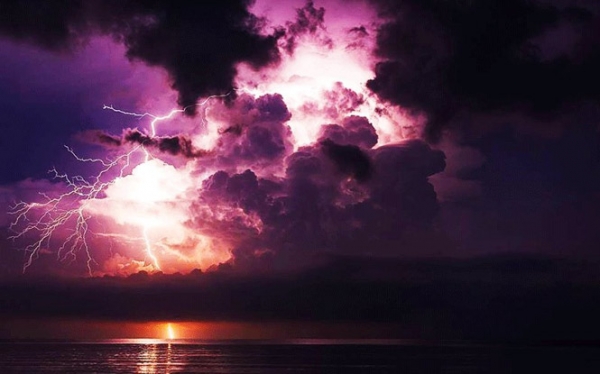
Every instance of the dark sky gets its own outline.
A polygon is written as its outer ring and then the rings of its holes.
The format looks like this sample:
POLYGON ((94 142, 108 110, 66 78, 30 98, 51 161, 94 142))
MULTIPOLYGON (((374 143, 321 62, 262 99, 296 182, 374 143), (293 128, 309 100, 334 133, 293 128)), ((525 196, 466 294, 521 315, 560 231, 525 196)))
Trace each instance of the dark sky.
POLYGON ((600 199, 600 77, 600 4, 591 0, 513 0, 295 1, 285 2, 228 0, 212 4, 185 5, 167 1, 4 1, 0 1, 0 155, 0 314, 10 318, 134 321, 178 320, 277 321, 348 321, 402 325, 392 335, 403 337, 498 339, 597 339, 598 286, 600 199))

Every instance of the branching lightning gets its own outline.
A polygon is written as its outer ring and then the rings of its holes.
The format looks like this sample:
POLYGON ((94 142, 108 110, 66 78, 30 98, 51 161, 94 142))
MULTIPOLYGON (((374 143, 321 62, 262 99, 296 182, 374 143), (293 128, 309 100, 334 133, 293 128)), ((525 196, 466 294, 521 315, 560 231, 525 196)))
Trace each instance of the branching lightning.
MULTIPOLYGON (((152 157, 149 151, 141 144, 111 160, 79 157, 69 146, 64 147, 77 160, 84 163, 91 163, 102 166, 100 170, 95 176, 87 178, 80 175, 71 176, 67 174, 60 173, 54 168, 49 171, 54 179, 62 182, 66 185, 67 191, 55 197, 42 193, 43 202, 18 202, 11 208, 10 213, 16 216, 10 227, 16 234, 10 237, 13 240, 21 239, 35 234, 38 239, 25 247, 26 259, 23 268, 23 273, 43 251, 52 247, 52 240, 58 237, 58 231, 62 229, 70 233, 58 247, 57 256, 59 260, 64 261, 69 258, 74 261, 80 251, 85 253, 88 272, 92 275, 92 265, 95 264, 90 245, 90 235, 94 235, 89 228, 89 221, 92 216, 85 208, 85 202, 97 199, 102 199, 107 188, 114 184, 116 179, 124 177, 132 166, 132 155, 140 149, 145 153, 144 162, 148 162, 152 157), (24 227, 18 232, 18 227, 24 227)), ((171 110, 168 114, 159 116, 148 112, 142 113, 129 112, 115 108, 111 105, 104 105, 103 109, 141 119, 147 117, 152 119, 149 125, 149 135, 156 138, 156 128, 158 123, 173 118, 176 114, 185 112, 189 107, 171 110)), ((141 232, 147 256, 156 270, 161 270, 160 264, 148 235, 148 225, 143 225, 141 232)), ((229 94, 211 96, 196 105, 203 106, 211 99, 228 96, 229 94)))
MULTIPOLYGON (((178 109, 174 109, 164 116, 157 116, 148 112, 142 113, 129 112, 114 108, 112 105, 104 105, 103 109, 130 116, 136 117, 140 119, 146 117, 152 118, 150 125, 150 137, 156 137, 156 124, 160 121, 166 120, 172 118, 175 114, 184 112, 188 108, 178 109)), ((157 270, 161 270, 160 264, 157 257, 154 252, 151 242, 148 235, 148 229, 147 225, 143 225, 141 233, 144 241, 146 254, 151 260, 154 266, 157 270)), ((148 162, 151 157, 150 153, 144 147, 143 150, 145 154, 144 162, 148 162)))
MULTIPOLYGON (((168 114, 161 116, 157 116, 148 112, 142 113, 129 112, 114 108, 112 105, 104 105, 103 109, 130 116, 136 117, 140 119, 147 117, 153 118, 150 124, 150 137, 156 137, 156 127, 158 122, 170 119, 176 114, 185 112, 190 106, 185 107, 182 109, 173 109, 168 114)), ((153 247, 148 235, 148 229, 147 225, 143 225, 141 234, 144 240, 146 254, 151 259, 154 266, 157 270, 161 270, 159 262, 154 252, 153 247)), ((220 97, 225 97, 229 95, 229 93, 225 95, 214 95, 195 105, 203 107, 210 99, 220 97)), ((151 157, 150 153, 144 148, 143 150, 145 154, 145 162, 149 161, 151 157)))
POLYGON ((10 212, 16 216, 10 227, 13 231, 18 226, 23 223, 26 227, 9 238, 13 240, 21 238, 30 233, 38 234, 38 239, 24 248, 27 259, 23 267, 24 272, 39 255, 43 249, 51 246, 51 240, 59 228, 62 228, 74 223, 71 234, 67 236, 59 247, 57 253, 59 260, 70 258, 75 261, 77 252, 84 251, 87 257, 86 264, 90 275, 92 271, 91 266, 94 261, 90 251, 88 239, 89 230, 88 221, 90 217, 85 211, 84 206, 80 201, 100 198, 103 192, 114 181, 115 177, 108 177, 108 181, 104 177, 116 170, 119 177, 123 177, 126 170, 131 165, 131 156, 140 146, 110 161, 80 157, 70 148, 65 146, 68 152, 80 162, 100 164, 102 168, 97 175, 87 179, 80 175, 72 176, 60 173, 54 168, 49 171, 55 180, 63 181, 69 191, 52 198, 44 193, 39 193, 45 201, 32 203, 20 202, 13 206, 10 212), (33 218, 38 211, 42 213, 37 218, 33 218))

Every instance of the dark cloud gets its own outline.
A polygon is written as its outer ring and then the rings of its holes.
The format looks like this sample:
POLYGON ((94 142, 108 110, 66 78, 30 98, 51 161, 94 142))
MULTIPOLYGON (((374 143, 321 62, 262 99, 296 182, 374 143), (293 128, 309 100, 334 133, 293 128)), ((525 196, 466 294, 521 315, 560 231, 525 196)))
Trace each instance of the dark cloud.
POLYGON ((438 192, 450 187, 459 200, 442 202, 440 220, 444 222, 445 231, 458 243, 461 253, 533 252, 596 257, 593 243, 599 238, 588 222, 597 221, 598 197, 590 191, 597 185, 598 156, 597 152, 600 90, 594 70, 600 61, 600 44, 597 39, 600 22, 600 10, 596 3, 584 1, 575 3, 556 0, 532 1, 412 1, 373 1, 387 21, 378 29, 377 52, 382 59, 375 69, 376 77, 368 83, 369 88, 386 100, 427 116, 426 137, 435 142, 444 134, 444 141, 482 161, 473 167, 471 160, 459 160, 452 177, 440 175, 435 184, 438 192))
POLYGON ((424 142, 419 140, 412 140, 399 144, 382 146, 373 151, 375 165, 380 168, 380 172, 385 174, 383 180, 387 181, 397 179, 404 173, 408 173, 416 177, 426 178, 436 173, 443 171, 445 167, 445 156, 443 152, 433 149, 424 142))
POLYGON ((69 44, 76 41, 82 32, 87 32, 83 18, 85 5, 82 1, 67 1, 61 2, 8 0, 0 3, 0 33, 17 40, 36 44, 52 50, 67 50, 69 44))
POLYGON ((345 145, 354 145, 365 148, 372 148, 377 143, 378 137, 376 130, 372 125, 365 117, 355 116, 351 116, 346 118, 342 121, 342 125, 335 124, 322 126, 320 140, 325 139, 329 139, 338 144, 345 145))
POLYGON ((326 258, 321 268, 295 274, 265 276, 232 274, 225 267, 216 272, 166 275, 139 273, 128 278, 105 278, 71 280, 41 279, 1 281, 0 315, 4 318, 64 318, 98 320, 155 321, 272 321, 299 320, 304 321, 401 322, 404 328, 396 332, 396 337, 430 339, 535 340, 556 339, 594 339, 600 332, 597 316, 600 311, 597 263, 569 261, 544 258, 510 257, 493 257, 470 260, 404 261, 358 257, 326 258))
POLYGON ((551 253, 569 256, 582 256, 595 257, 599 255, 595 243, 600 239, 593 223, 598 221, 600 201, 597 192, 600 187, 600 137, 594 122, 585 123, 582 119, 574 119, 560 136, 549 138, 519 135, 514 129, 504 128, 470 140, 465 144, 477 148, 486 160, 482 165, 458 176, 464 181, 478 181, 481 193, 457 204, 444 204, 442 209, 450 232, 457 232, 457 238, 463 245, 474 251, 534 252, 551 253), (471 232, 461 232, 460 227, 469 227, 471 232))
POLYGON ((93 130, 78 134, 78 139, 95 144, 100 144, 109 147, 121 147, 127 145, 140 145, 150 150, 154 149, 160 152, 174 156, 181 156, 187 158, 192 158, 203 157, 209 154, 208 151, 196 148, 192 143, 191 139, 183 135, 169 136, 151 136, 143 133, 136 129, 126 129, 120 137, 108 134, 99 130, 93 130))
MULTIPOLYGON (((382 236, 389 239, 402 237, 402 232, 417 230, 431 230, 439 209, 436 192, 427 177, 444 170, 445 164, 445 158, 442 152, 433 150, 423 142, 417 141, 411 141, 404 144, 386 146, 375 149, 372 153, 373 164, 378 177, 374 180, 372 203, 376 209, 369 223, 375 232, 380 232, 382 236)), ((424 238, 423 243, 428 242, 424 238)))
MULTIPOLYGON (((427 178, 443 170, 445 165, 443 153, 433 150, 420 140, 373 149, 352 144, 339 144, 326 137, 317 143, 299 149, 283 159, 278 159, 285 167, 285 175, 265 173, 265 169, 252 167, 244 171, 218 171, 208 178, 199 192, 199 201, 194 209, 192 226, 200 232, 230 241, 234 249, 234 262, 238 268, 272 266, 283 268, 302 268, 314 266, 308 254, 313 252, 360 253, 366 250, 396 256, 416 256, 438 251, 442 244, 447 244, 433 225, 438 211, 437 195, 427 178)), ((363 117, 349 117, 340 128, 347 132, 346 136, 363 131, 372 136, 371 125, 363 117)), ((376 139, 365 136, 366 145, 371 146, 376 139)), ((238 167, 244 164, 243 159, 235 158, 238 167)))
POLYGON ((305 147, 290 155, 287 159, 286 175, 293 178, 301 176, 320 175, 323 171, 320 158, 312 153, 310 148, 305 147))
POLYGON ((256 69, 278 61, 277 36, 259 36, 260 20, 248 12, 249 0, 229 0, 216 3, 191 3, 184 6, 168 1, 83 1, 73 0, 61 2, 11 0, 0 3, 0 33, 8 37, 58 51, 71 49, 91 35, 98 33, 111 35, 125 44, 128 58, 141 60, 150 65, 163 67, 170 74, 173 88, 179 92, 178 102, 183 107, 189 107, 186 114, 194 114, 194 106, 198 98, 214 94, 223 94, 230 91, 236 73, 235 64, 245 62, 256 69))
POLYGON ((322 31, 326 30, 325 25, 325 15, 326 9, 323 7, 315 8, 313 0, 307 0, 304 7, 296 9, 296 18, 294 22, 287 22, 284 32, 285 36, 285 42, 283 47, 288 53, 292 54, 297 46, 298 42, 298 39, 304 36, 311 36, 314 38, 318 38, 321 44, 331 47, 333 42, 330 38, 322 34, 322 31))
POLYGON ((152 137, 142 133, 138 129, 126 130, 123 135, 123 141, 132 144, 139 144, 147 148, 155 148, 160 152, 169 154, 175 156, 182 156, 188 158, 193 158, 205 156, 208 152, 197 148, 193 146, 191 139, 182 135, 161 137, 152 137))
POLYGON ((354 27, 349 30, 349 33, 355 34, 360 37, 364 37, 369 35, 365 27, 366 26, 357 26, 359 27, 354 27))
POLYGON ((263 166, 274 165, 276 160, 281 160, 292 148, 290 128, 285 123, 292 117, 280 94, 267 94, 255 99, 248 95, 240 95, 227 107, 223 107, 218 118, 231 125, 220 131, 220 138, 215 151, 222 165, 255 166, 259 163, 263 166))
POLYGON ((350 28, 347 32, 348 38, 349 36, 350 42, 346 46, 347 49, 354 50, 364 50, 371 47, 365 42, 369 34, 365 26, 362 25, 360 26, 350 28))
POLYGON ((76 135, 76 139, 84 142, 94 144, 98 144, 98 143, 107 147, 120 147, 123 143, 123 139, 119 136, 108 134, 101 130, 90 130, 88 131, 82 132, 76 135))
POLYGON ((427 137, 436 140, 442 128, 461 110, 488 112, 513 110, 537 115, 554 113, 568 105, 585 100, 598 100, 600 93, 600 85, 595 71, 600 61, 600 44, 590 35, 597 35, 600 23, 598 12, 592 9, 567 7, 540 1, 439 1, 435 0, 398 2, 373 0, 383 18, 389 20, 380 27, 377 39, 377 53, 383 60, 376 65, 374 78, 367 83, 368 87, 382 98, 406 108, 425 113, 428 117, 427 137))
POLYGON ((238 174, 230 175, 224 171, 220 171, 214 174, 203 182, 204 198, 214 198, 222 201, 224 200, 234 208, 241 208, 247 213, 261 209, 261 206, 265 204, 266 194, 259 184, 259 180, 252 170, 247 170, 238 174))
POLYGON ((324 153, 336 164, 339 171, 346 175, 350 175, 360 182, 366 181, 370 176, 372 172, 371 162, 366 154, 358 147, 354 145, 339 145, 329 139, 327 139, 320 142, 324 153))

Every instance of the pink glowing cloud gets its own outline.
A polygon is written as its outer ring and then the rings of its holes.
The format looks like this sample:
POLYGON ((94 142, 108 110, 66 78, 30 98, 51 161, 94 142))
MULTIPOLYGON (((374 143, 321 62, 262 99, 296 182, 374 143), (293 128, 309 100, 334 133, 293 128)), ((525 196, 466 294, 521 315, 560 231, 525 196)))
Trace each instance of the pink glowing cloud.
MULTIPOLYGON (((380 251, 389 251, 392 243, 409 231, 426 231, 436 210, 435 194, 427 178, 444 168, 443 156, 417 140, 421 122, 394 106, 383 103, 366 88, 366 82, 373 77, 373 51, 377 25, 374 12, 359 1, 343 7, 327 2, 327 10, 309 1, 292 9, 288 5, 257 2, 252 9, 258 17, 268 17, 261 30, 268 36, 270 26, 283 27, 285 34, 278 41, 279 62, 258 69, 248 61, 236 64, 235 88, 223 95, 205 98, 192 107, 197 117, 186 116, 189 107, 172 110, 178 97, 166 84, 162 72, 154 82, 143 77, 154 76, 156 70, 138 66, 131 85, 143 88, 133 101, 123 99, 133 93, 111 89, 101 98, 113 121, 118 117, 126 131, 89 131, 78 134, 77 139, 101 146, 112 158, 86 158, 73 153, 79 161, 98 164, 99 174, 90 178, 63 175, 58 183, 65 191, 39 204, 26 199, 16 209, 18 229, 41 233, 41 239, 28 246, 29 264, 47 248, 52 252, 67 231, 68 245, 58 245, 72 257, 85 253, 89 273, 126 275, 140 271, 187 272, 197 268, 204 270, 227 262, 240 265, 283 253, 293 257, 301 247, 337 252, 357 250, 371 234, 380 251), (119 101, 133 103, 134 108, 121 108, 119 101), (416 223, 407 223, 412 214, 416 223), (57 216, 52 211, 64 212, 57 216)), ((113 47, 109 42, 94 41, 98 52, 113 47)), ((118 70, 130 69, 124 60, 118 60, 118 70)), ((18 232, 17 239, 27 239, 18 232)))

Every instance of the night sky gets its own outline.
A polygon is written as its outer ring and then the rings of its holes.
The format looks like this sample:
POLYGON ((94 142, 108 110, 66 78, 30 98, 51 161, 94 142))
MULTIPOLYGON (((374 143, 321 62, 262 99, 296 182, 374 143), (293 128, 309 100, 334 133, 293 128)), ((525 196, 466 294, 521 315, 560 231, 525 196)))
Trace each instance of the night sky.
POLYGON ((77 337, 105 328, 97 337, 142 336, 139 325, 168 322, 205 326, 187 337, 383 337, 438 339, 527 340, 598 339, 600 335, 600 255, 600 3, 594 0, 382 0, 268 1, 231 0, 215 2, 76 0, 62 1, 0 0, 0 316, 0 337, 77 337))

